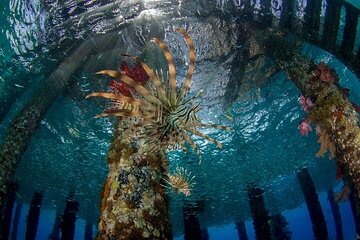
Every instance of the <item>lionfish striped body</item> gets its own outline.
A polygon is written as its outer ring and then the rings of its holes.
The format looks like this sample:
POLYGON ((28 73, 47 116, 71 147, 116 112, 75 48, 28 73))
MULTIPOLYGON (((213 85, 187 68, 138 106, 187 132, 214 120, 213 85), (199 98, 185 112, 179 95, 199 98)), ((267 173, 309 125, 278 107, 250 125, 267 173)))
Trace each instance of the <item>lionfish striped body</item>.
POLYGON ((172 174, 167 174, 167 178, 164 178, 165 181, 167 185, 166 187, 167 187, 173 190, 177 193, 182 193, 186 196, 190 196, 195 183, 194 179, 195 177, 183 167, 177 167, 174 173, 172 174))
POLYGON ((181 148, 186 152, 185 142, 188 142, 198 155, 201 162, 201 157, 200 150, 188 133, 196 135, 214 143, 220 148, 222 148, 222 144, 210 137, 198 131, 197 128, 215 128, 223 130, 230 130, 230 128, 224 126, 209 124, 204 124, 197 118, 196 114, 199 110, 199 93, 192 97, 186 97, 192 84, 192 77, 195 67, 195 50, 192 40, 182 28, 177 30, 183 35, 189 47, 189 51, 190 63, 186 77, 179 91, 176 88, 176 73, 173 59, 171 54, 164 43, 159 39, 156 38, 152 40, 162 49, 168 64, 168 79, 165 81, 146 64, 135 58, 149 77, 149 81, 145 84, 130 76, 121 72, 110 70, 102 70, 97 74, 104 74, 114 78, 125 84, 135 91, 129 97, 119 91, 112 91, 112 93, 107 93, 101 92, 89 94, 87 97, 101 97, 109 99, 113 102, 111 111, 107 110, 103 113, 96 116, 101 117, 113 116, 121 118, 128 117, 136 117, 141 119, 139 125, 143 126, 143 131, 142 135, 145 139, 151 150, 157 150, 181 148), (163 83, 168 82, 168 84, 163 83))

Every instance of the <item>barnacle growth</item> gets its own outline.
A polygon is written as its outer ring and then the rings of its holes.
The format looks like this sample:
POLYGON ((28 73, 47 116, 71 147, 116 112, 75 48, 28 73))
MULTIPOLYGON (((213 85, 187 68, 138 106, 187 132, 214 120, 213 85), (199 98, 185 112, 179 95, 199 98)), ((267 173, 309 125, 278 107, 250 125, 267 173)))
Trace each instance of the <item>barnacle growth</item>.
POLYGON ((91 93, 86 97, 100 97, 108 99, 116 103, 116 108, 98 115, 96 117, 104 117, 113 116, 121 118, 134 118, 138 119, 137 125, 142 126, 141 135, 145 140, 148 146, 149 151, 158 151, 168 149, 181 148, 186 152, 185 141, 195 150, 201 162, 201 155, 198 147, 191 138, 189 134, 193 134, 212 142, 219 148, 223 147, 221 143, 210 137, 198 131, 198 128, 214 128, 224 130, 232 130, 228 127, 212 124, 206 124, 201 122, 197 115, 200 108, 198 101, 201 91, 191 97, 187 97, 192 83, 192 77, 195 67, 195 49, 192 40, 186 32, 182 29, 177 29, 184 37, 189 47, 189 54, 190 62, 186 77, 179 91, 177 91, 176 84, 177 83, 174 62, 172 56, 164 42, 156 38, 152 39, 162 50, 168 63, 168 78, 166 79, 159 74, 154 72, 148 65, 136 58, 133 58, 139 62, 151 80, 147 84, 143 85, 121 72, 112 70, 102 70, 97 74, 104 74, 116 79, 120 82, 124 83, 134 89, 131 96, 126 96, 119 91, 111 93, 99 92, 91 93))

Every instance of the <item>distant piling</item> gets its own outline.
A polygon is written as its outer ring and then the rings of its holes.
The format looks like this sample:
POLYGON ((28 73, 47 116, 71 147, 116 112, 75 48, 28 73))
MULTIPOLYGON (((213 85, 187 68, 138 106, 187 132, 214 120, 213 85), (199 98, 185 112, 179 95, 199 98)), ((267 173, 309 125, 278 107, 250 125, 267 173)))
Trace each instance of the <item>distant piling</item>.
POLYGON ((258 187, 254 186, 250 186, 247 188, 247 192, 250 206, 251 214, 253 220, 254 230, 255 228, 256 239, 261 240, 271 240, 271 233, 270 229, 269 222, 268 210, 266 210, 265 203, 263 197, 263 195, 264 191, 258 187))
POLYGON ((244 221, 239 221, 237 222, 236 223, 236 227, 239 239, 240 240, 248 240, 248 239, 245 223, 244 221))
POLYGON ((312 223, 314 236, 318 240, 328 240, 328 234, 327 227, 325 219, 315 187, 309 172, 307 168, 303 168, 297 172, 297 177, 301 187, 306 203, 307 207, 310 217, 312 223))
POLYGON ((344 239, 343 232, 340 210, 338 204, 335 199, 334 195, 334 191, 331 189, 330 188, 327 192, 327 198, 330 204, 335 225, 336 233, 336 240, 342 240, 344 239))
POLYGON ((33 198, 31 202, 29 212, 27 218, 26 236, 25 239, 28 240, 35 240, 40 216, 40 210, 42 202, 43 196, 41 192, 36 191, 33 196, 33 198))
POLYGON ((61 231, 61 240, 70 240, 74 239, 75 229, 76 218, 76 214, 79 209, 79 203, 71 197, 69 197, 66 202, 66 204, 61 224, 60 223, 61 231))

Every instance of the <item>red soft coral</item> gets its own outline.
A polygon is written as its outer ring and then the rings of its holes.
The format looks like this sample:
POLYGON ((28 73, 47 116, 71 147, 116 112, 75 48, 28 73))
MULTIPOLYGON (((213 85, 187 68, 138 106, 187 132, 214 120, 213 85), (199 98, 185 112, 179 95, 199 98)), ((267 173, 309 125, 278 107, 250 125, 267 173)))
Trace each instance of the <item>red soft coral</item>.
MULTIPOLYGON (((148 75, 140 63, 136 64, 133 68, 129 67, 128 63, 124 61, 121 64, 120 69, 120 73, 127 76, 131 78, 136 82, 141 85, 145 85, 150 77, 148 75)), ((128 97, 132 96, 131 92, 135 90, 133 88, 117 79, 115 79, 111 81, 109 85, 110 91, 116 94, 121 94, 128 97)))
POLYGON ((322 62, 317 65, 317 68, 315 72, 316 75, 321 81, 329 83, 333 83, 337 81, 338 81, 338 79, 334 72, 329 68, 326 66, 324 62, 322 62))
POLYGON ((303 119, 299 125, 298 128, 301 135, 304 136, 308 135, 309 132, 312 131, 312 128, 308 120, 309 119, 303 119))

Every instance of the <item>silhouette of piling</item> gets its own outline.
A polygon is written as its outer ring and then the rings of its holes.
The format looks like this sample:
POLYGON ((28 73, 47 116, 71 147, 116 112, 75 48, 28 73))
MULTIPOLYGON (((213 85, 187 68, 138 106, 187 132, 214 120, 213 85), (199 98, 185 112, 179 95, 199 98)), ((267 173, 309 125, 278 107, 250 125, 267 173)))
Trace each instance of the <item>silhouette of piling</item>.
POLYGON ((270 217, 270 221, 272 237, 272 240, 291 240, 291 233, 289 229, 288 228, 288 223, 285 217, 280 213, 279 213, 270 217))
POLYGON ((360 200, 358 196, 358 194, 356 194, 356 190, 353 183, 350 183, 350 188, 351 190, 349 196, 349 200, 352 211, 352 213, 354 218, 356 234, 360 236, 360 205, 360 200))
POLYGON ((61 230, 61 240, 69 240, 74 239, 75 230, 76 214, 79 208, 79 203, 71 198, 70 196, 66 201, 66 205, 60 226, 61 230))
POLYGON ((0 230, 1 234, 1 239, 8 239, 10 235, 11 223, 13 210, 16 198, 16 192, 18 189, 18 185, 16 182, 12 182, 10 187, 10 191, 9 191, 4 212, 4 216, 3 214, 2 219, 0 222, 1 228, 0 230))
POLYGON ((256 237, 259 240, 271 240, 271 234, 270 227, 268 222, 269 220, 268 211, 266 210, 264 201, 263 196, 264 191, 261 189, 255 186, 250 186, 247 190, 248 197, 250 206, 251 214, 255 231, 256 237))
POLYGON ((307 3, 305 10, 305 14, 304 19, 305 21, 303 27, 303 33, 305 38, 317 42, 319 38, 320 25, 320 21, 321 7, 322 1, 316 0, 308 0, 307 3))
POLYGON ((336 233, 336 240, 343 240, 343 232, 341 218, 340 210, 338 205, 336 201, 335 200, 334 193, 332 189, 329 189, 327 192, 327 198, 330 204, 335 225, 336 233))
POLYGON ((292 21, 294 17, 295 10, 294 9, 294 4, 295 4, 294 0, 288 0, 286 1, 282 1, 282 9, 280 17, 280 27, 292 30, 292 21))
POLYGON ((22 205, 23 204, 19 201, 16 202, 16 207, 13 220, 12 227, 11 238, 12 240, 16 240, 17 238, 18 227, 21 213, 22 205))
POLYGON ((27 222, 26 235, 25 239, 28 240, 35 240, 36 238, 36 234, 38 226, 40 214, 40 210, 43 197, 42 193, 36 191, 33 196, 33 198, 31 202, 29 212, 27 218, 27 222))
POLYGON ((337 50, 337 39, 340 22, 341 10, 341 2, 337 0, 327 0, 326 10, 325 17, 324 26, 321 43, 325 49, 333 52, 337 50))
POLYGON ((297 172, 297 177, 301 187, 306 203, 312 224, 313 231, 314 235, 317 240, 327 240, 328 238, 327 226, 325 220, 325 219, 316 191, 314 184, 307 168, 303 168, 297 172))
POLYGON ((84 240, 92 240, 93 238, 93 225, 90 221, 86 221, 84 236, 84 240))
POLYGON ((209 229, 205 228, 201 230, 201 240, 209 240, 209 235, 208 230, 209 229))
POLYGON ((239 239, 240 240, 248 240, 247 231, 246 232, 245 222, 243 221, 240 221, 236 222, 236 227, 239 239))
POLYGON ((202 240, 201 236, 202 234, 199 219, 197 208, 197 207, 191 204, 185 203, 184 204, 183 208, 184 226, 184 239, 187 240, 202 240))
POLYGON ((353 51, 354 51, 356 37, 358 21, 359 14, 359 10, 355 7, 349 3, 345 3, 345 9, 346 11, 345 24, 342 41, 341 45, 340 50, 342 54, 345 58, 352 58, 354 55, 353 51))

